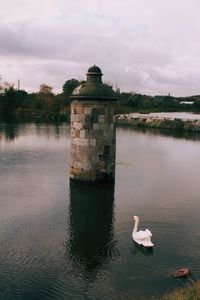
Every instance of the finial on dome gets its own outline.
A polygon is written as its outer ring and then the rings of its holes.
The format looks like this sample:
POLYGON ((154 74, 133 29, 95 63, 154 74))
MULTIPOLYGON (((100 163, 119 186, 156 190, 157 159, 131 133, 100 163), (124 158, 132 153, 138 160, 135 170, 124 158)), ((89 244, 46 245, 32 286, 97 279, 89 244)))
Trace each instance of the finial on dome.
POLYGON ((97 66, 95 64, 89 68, 87 72, 87 75, 93 74, 96 75, 103 75, 101 69, 97 66))

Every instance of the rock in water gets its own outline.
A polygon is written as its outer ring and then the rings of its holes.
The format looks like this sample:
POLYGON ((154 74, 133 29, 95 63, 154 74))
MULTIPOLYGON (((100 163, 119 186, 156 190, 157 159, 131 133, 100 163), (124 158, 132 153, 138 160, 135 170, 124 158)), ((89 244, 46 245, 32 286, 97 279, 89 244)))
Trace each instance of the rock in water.
POLYGON ((188 269, 190 268, 182 268, 176 271, 177 272, 172 273, 172 276, 175 278, 184 278, 188 277, 191 273, 192 272, 188 269))

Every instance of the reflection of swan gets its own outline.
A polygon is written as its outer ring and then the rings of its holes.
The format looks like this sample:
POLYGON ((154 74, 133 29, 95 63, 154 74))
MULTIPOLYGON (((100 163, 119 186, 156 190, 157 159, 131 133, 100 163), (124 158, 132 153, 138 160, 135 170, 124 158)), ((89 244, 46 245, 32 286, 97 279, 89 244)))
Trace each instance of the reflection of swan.
POLYGON ((144 230, 137 231, 139 222, 139 217, 137 216, 133 216, 132 218, 135 222, 135 223, 132 234, 133 240, 140 245, 143 245, 145 247, 152 247, 154 245, 151 241, 152 234, 151 233, 148 229, 144 230))
POLYGON ((134 255, 138 255, 136 254, 140 253, 145 256, 153 256, 153 247, 145 247, 141 245, 140 245, 133 240, 134 248, 131 248, 131 253, 134 255))

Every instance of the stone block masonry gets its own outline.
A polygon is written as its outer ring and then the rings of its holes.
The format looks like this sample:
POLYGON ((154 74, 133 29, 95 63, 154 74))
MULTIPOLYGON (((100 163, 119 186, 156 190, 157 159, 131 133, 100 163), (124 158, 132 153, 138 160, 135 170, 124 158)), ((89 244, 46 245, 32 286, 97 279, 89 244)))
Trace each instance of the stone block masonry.
POLYGON ((70 178, 85 181, 91 181, 110 180, 114 179, 115 171, 115 150, 116 144, 115 140, 116 136, 114 123, 113 120, 113 103, 108 101, 77 101, 73 101, 71 105, 71 153, 70 178))

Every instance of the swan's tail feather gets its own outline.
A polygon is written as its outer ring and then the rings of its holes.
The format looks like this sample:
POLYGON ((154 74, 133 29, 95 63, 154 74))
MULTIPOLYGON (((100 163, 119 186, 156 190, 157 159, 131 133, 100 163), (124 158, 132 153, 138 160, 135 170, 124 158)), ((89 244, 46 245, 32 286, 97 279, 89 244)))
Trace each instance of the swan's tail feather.
POLYGON ((151 240, 147 241, 144 241, 142 244, 143 246, 148 247, 153 247, 154 245, 151 241, 151 240))
POLYGON ((148 229, 145 230, 145 232, 150 236, 148 237, 152 237, 152 234, 150 230, 148 229))

